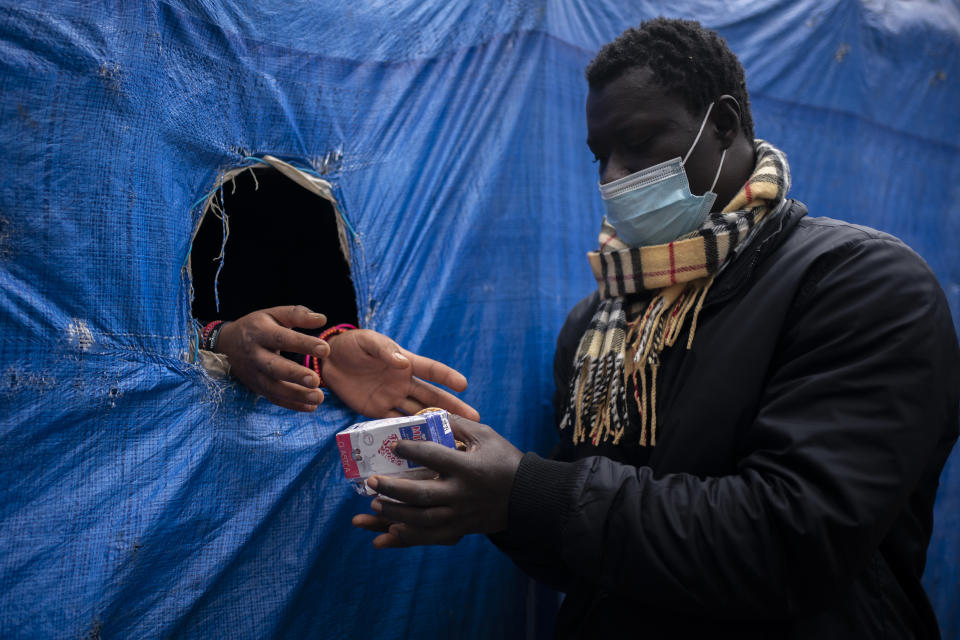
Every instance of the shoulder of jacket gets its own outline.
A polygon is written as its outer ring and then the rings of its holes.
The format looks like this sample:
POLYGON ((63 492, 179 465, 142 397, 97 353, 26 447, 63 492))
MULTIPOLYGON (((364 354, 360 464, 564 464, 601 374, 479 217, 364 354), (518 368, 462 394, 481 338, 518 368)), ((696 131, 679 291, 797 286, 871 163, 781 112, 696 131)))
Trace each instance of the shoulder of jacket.
POLYGON ((906 276, 915 295, 922 295, 932 301, 943 295, 935 274, 923 258, 905 243, 893 235, 868 227, 829 218, 803 218, 788 241, 795 256, 806 255, 797 262, 805 263, 802 279, 794 305, 800 305, 819 288, 821 282, 828 274, 835 273, 834 284, 854 278, 856 287, 870 286, 881 289, 897 286, 893 283, 906 276))
MULTIPOLYGON (((924 261, 903 242, 891 235, 868 227, 825 217, 809 217, 804 203, 792 199, 784 202, 780 224, 765 231, 722 276, 723 283, 711 292, 711 303, 719 302, 748 286, 756 268, 775 271, 785 291, 791 288, 790 282, 808 290, 837 265, 849 259, 879 259, 879 264, 892 266, 897 265, 911 269, 922 268, 932 274, 924 261)), ((874 274, 881 278, 882 270, 874 274)))
POLYGON ((796 230, 790 240, 805 242, 813 242, 827 249, 858 244, 863 242, 876 241, 888 242, 898 246, 907 247, 900 239, 890 234, 866 226, 826 217, 814 217, 806 216, 798 222, 796 230))
POLYGON ((885 254, 886 258, 893 261, 919 262, 929 271, 927 264, 915 251, 900 239, 888 233, 862 225, 825 217, 805 217, 798 222, 794 231, 784 243, 787 251, 799 251, 806 255, 809 263, 821 262, 832 257, 837 259, 854 254, 867 255, 885 254))

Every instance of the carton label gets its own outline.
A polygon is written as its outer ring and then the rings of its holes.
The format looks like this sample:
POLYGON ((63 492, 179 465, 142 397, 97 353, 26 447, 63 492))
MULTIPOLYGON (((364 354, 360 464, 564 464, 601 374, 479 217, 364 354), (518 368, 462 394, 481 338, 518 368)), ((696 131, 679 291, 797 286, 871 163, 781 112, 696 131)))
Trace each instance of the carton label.
POLYGON ((337 433, 336 440, 344 472, 348 479, 355 479, 360 477, 358 466, 353 457, 350 434, 346 433, 337 433))
POLYGON ((375 474, 394 474, 422 467, 417 464, 401 458, 389 447, 401 439, 431 441, 453 448, 455 443, 446 411, 437 411, 415 416, 384 419, 358 423, 340 432, 336 436, 342 466, 346 478, 352 480, 365 479, 375 474))

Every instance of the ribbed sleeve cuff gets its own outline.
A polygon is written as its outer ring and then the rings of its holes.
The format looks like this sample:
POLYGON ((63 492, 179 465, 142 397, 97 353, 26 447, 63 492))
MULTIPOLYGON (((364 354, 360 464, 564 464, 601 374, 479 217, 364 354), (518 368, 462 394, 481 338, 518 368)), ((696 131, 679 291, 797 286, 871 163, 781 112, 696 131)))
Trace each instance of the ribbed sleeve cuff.
POLYGON ((567 516, 577 484, 578 472, 575 464, 544 459, 533 453, 526 453, 522 459, 515 476, 511 494, 508 518, 508 529, 511 537, 547 539, 558 537, 567 516))

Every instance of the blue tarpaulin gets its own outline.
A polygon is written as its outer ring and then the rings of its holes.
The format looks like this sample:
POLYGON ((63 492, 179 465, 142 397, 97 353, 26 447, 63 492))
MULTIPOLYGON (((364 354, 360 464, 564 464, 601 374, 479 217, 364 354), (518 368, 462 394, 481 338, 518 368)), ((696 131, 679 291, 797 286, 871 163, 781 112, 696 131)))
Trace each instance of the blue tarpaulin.
MULTIPOLYGON (((448 362, 471 379, 465 397, 489 423, 523 449, 548 450, 554 438, 550 402, 554 339, 567 311, 593 287, 585 255, 594 244, 602 211, 585 137, 583 68, 597 49, 629 26, 659 14, 698 19, 725 36, 746 67, 757 133, 787 151, 793 172, 793 192, 812 212, 888 230, 915 248, 938 274, 956 318, 960 317, 960 14, 957 2, 886 0, 641 1, 602 0, 239 2, 204 0, 117 2, 2 0, 0 4, 0 561, 0 632, 5 637, 205 637, 440 638, 543 637, 551 632, 528 580, 482 536, 452 547, 379 552, 348 521, 367 504, 343 484, 333 434, 358 419, 332 396, 313 415, 295 414, 256 399, 239 386, 211 378, 193 361, 188 254, 202 211, 196 204, 224 172, 269 154, 323 174, 353 228, 351 264, 361 320, 416 352, 448 362)), ((960 458, 955 452, 942 478, 925 582, 947 638, 960 638, 960 458)))

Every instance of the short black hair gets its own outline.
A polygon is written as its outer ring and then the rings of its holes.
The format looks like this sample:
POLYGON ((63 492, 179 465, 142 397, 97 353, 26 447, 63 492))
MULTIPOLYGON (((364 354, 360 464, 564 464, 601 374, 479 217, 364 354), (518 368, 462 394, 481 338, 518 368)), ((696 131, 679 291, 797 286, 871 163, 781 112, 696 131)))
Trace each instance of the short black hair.
POLYGON ((603 46, 586 68, 586 76, 591 89, 601 89, 629 69, 644 67, 649 68, 660 86, 683 100, 693 114, 704 113, 709 104, 724 94, 732 95, 740 104, 742 129, 749 140, 753 139, 753 122, 743 67, 724 39, 714 31, 705 28, 695 21, 659 17, 642 22, 638 27, 628 29, 613 41, 603 46))

